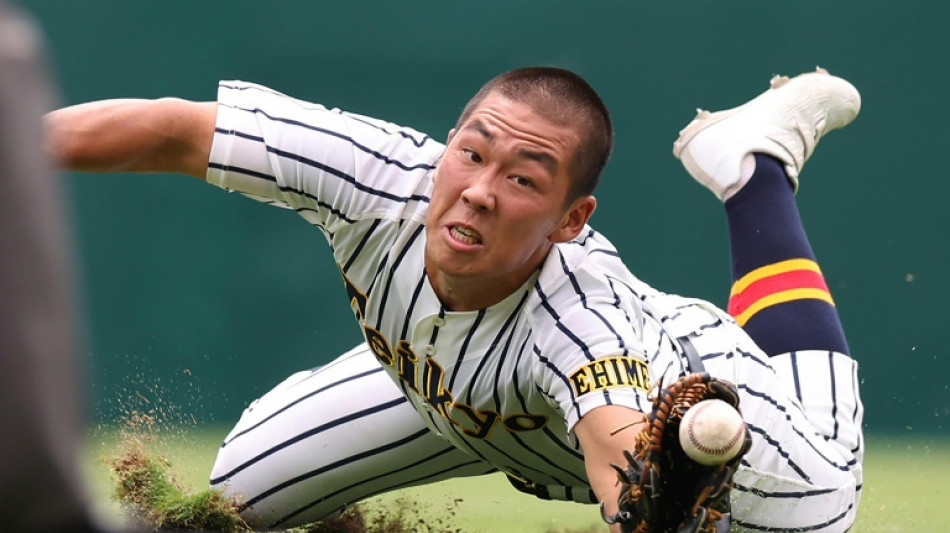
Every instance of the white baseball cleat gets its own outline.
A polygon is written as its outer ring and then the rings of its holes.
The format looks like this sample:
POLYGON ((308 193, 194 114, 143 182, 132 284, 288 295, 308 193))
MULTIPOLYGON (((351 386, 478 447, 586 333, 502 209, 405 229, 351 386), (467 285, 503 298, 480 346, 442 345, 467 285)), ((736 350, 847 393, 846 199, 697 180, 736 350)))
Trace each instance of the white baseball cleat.
POLYGON ((819 68, 814 72, 803 74, 793 78, 778 76, 772 77, 770 89, 745 104, 735 108, 712 113, 700 109, 696 118, 682 130, 674 145, 673 152, 696 180, 711 190, 720 200, 725 201, 739 190, 751 176, 740 173, 740 167, 745 156, 752 153, 765 153, 783 161, 793 188, 797 191, 799 173, 821 137, 828 132, 848 125, 857 115, 860 109, 860 95, 855 87, 844 79, 830 75, 826 70, 819 68))

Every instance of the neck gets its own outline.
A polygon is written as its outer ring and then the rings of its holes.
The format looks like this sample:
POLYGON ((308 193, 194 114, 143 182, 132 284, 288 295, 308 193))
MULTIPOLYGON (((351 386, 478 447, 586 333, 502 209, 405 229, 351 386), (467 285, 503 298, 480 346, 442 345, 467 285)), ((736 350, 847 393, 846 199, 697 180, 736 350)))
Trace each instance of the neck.
POLYGON ((476 280, 468 279, 459 279, 437 273, 428 272, 429 281, 437 297, 446 309, 452 311, 472 311, 485 308, 498 303, 517 289, 520 284, 513 287, 502 286, 496 281, 489 283, 480 283, 476 280))
POLYGON ((441 303, 447 310, 456 312, 473 311, 483 309, 499 303, 517 291, 533 276, 537 269, 517 278, 509 278, 502 280, 495 278, 488 280, 466 277, 455 277, 427 268, 427 276, 430 284, 435 294, 441 303))
POLYGON ((450 272, 437 268, 434 260, 426 252, 425 261, 426 276, 435 294, 445 308, 451 311, 472 311, 482 309, 497 304, 521 288, 542 266, 552 246, 549 242, 547 246, 540 247, 518 267, 505 271, 482 271, 478 273, 450 272))

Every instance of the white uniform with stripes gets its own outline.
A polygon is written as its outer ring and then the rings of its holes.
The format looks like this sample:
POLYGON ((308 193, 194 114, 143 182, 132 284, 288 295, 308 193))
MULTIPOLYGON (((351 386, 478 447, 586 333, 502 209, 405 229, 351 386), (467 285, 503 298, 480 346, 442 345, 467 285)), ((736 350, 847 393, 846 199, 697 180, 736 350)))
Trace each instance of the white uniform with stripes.
POLYGON ((380 492, 457 477, 502 471, 536 486, 546 497, 592 503, 581 450, 571 435, 573 425, 591 409, 614 403, 649 413, 648 386, 672 379, 687 370, 679 337, 689 337, 710 373, 738 384, 744 413, 755 442, 736 477, 733 524, 752 530, 842 530, 853 521, 861 480, 861 405, 857 394, 856 365, 848 356, 832 353, 801 353, 768 359, 725 313, 706 302, 660 293, 631 275, 605 237, 588 228, 576 240, 554 247, 539 272, 506 299, 480 312, 451 312, 441 307, 424 270, 425 219, 434 168, 445 146, 414 130, 297 100, 260 86, 241 82, 220 83, 218 117, 207 178, 210 183, 268 203, 291 208, 325 234, 345 283, 346 295, 367 341, 325 366, 296 374, 250 405, 221 448, 212 473, 212 483, 246 499, 245 517, 259 526, 288 527, 331 516, 350 504, 380 492))

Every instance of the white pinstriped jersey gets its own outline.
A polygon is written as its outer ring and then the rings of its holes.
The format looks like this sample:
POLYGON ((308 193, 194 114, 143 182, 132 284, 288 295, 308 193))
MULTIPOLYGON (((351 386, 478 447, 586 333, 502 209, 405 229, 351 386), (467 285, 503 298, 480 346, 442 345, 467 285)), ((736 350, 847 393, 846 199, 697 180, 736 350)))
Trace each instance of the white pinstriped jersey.
MULTIPOLYGON (((634 278, 619 260, 616 250, 604 237, 589 228, 574 241, 556 246, 537 275, 504 301, 477 312, 450 312, 441 306, 424 272, 424 222, 434 166, 445 146, 420 133, 369 118, 298 101, 253 84, 230 82, 220 85, 218 127, 207 181, 263 201, 289 207, 324 231, 346 284, 351 303, 371 348, 433 430, 461 448, 507 472, 539 484, 578 487, 588 490, 582 455, 567 435, 579 418, 598 405, 618 404, 649 412, 650 373, 644 359, 677 375, 682 368, 668 335, 663 331, 649 303, 661 295, 634 278)), ((677 298, 669 313, 691 301, 677 298)), ((719 319, 703 313, 707 323, 719 319)))
POLYGON ((839 354, 790 360, 787 373, 796 375, 794 389, 787 388, 765 357, 724 312, 705 302, 657 292, 631 275, 605 237, 587 227, 577 239, 553 247, 541 269, 517 291, 490 308, 469 312, 447 312, 435 295, 424 272, 425 219, 434 168, 445 146, 411 129, 301 101, 248 82, 222 82, 219 87, 218 118, 207 178, 210 183, 268 203, 292 209, 323 232, 331 246, 355 314, 372 352, 431 430, 468 454, 516 477, 547 487, 552 498, 592 502, 581 451, 569 433, 580 417, 598 406, 615 403, 649 413, 648 387, 658 381, 669 381, 684 371, 685 359, 676 338, 691 336, 709 372, 739 384, 744 416, 753 433, 754 445, 738 474, 733 499, 745 527, 775 523, 775 509, 794 501, 815 511, 805 522, 790 522, 795 527, 845 523, 860 475, 860 408, 853 360, 839 354), (831 397, 823 385, 799 384, 797 375, 809 376, 814 368, 831 375, 831 397), (798 399, 807 388, 821 407, 806 417, 798 399), (832 439, 814 432, 819 419, 827 422, 832 439))

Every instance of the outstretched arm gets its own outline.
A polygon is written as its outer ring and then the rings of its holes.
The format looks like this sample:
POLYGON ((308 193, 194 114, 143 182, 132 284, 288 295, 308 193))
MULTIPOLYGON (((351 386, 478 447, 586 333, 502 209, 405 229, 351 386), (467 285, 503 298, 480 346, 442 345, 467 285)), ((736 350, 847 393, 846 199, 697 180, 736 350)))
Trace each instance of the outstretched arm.
MULTIPOLYGON (((604 505, 604 511, 608 516, 616 513, 621 489, 617 473, 610 465, 615 464, 624 467, 627 463, 623 454, 624 450, 633 450, 636 436, 643 427, 643 415, 638 411, 618 405, 606 405, 592 410, 579 420, 574 430, 584 452, 586 470, 592 488, 596 496, 604 505)), ((614 533, 620 533, 620 526, 614 523, 609 530, 614 533)))
POLYGON ((174 98, 162 98, 154 100, 122 99, 85 103, 57 110, 47 114, 45 118, 46 136, 46 149, 62 169, 91 172, 170 172, 205 178, 213 136, 217 105, 213 102, 195 102, 174 98))

